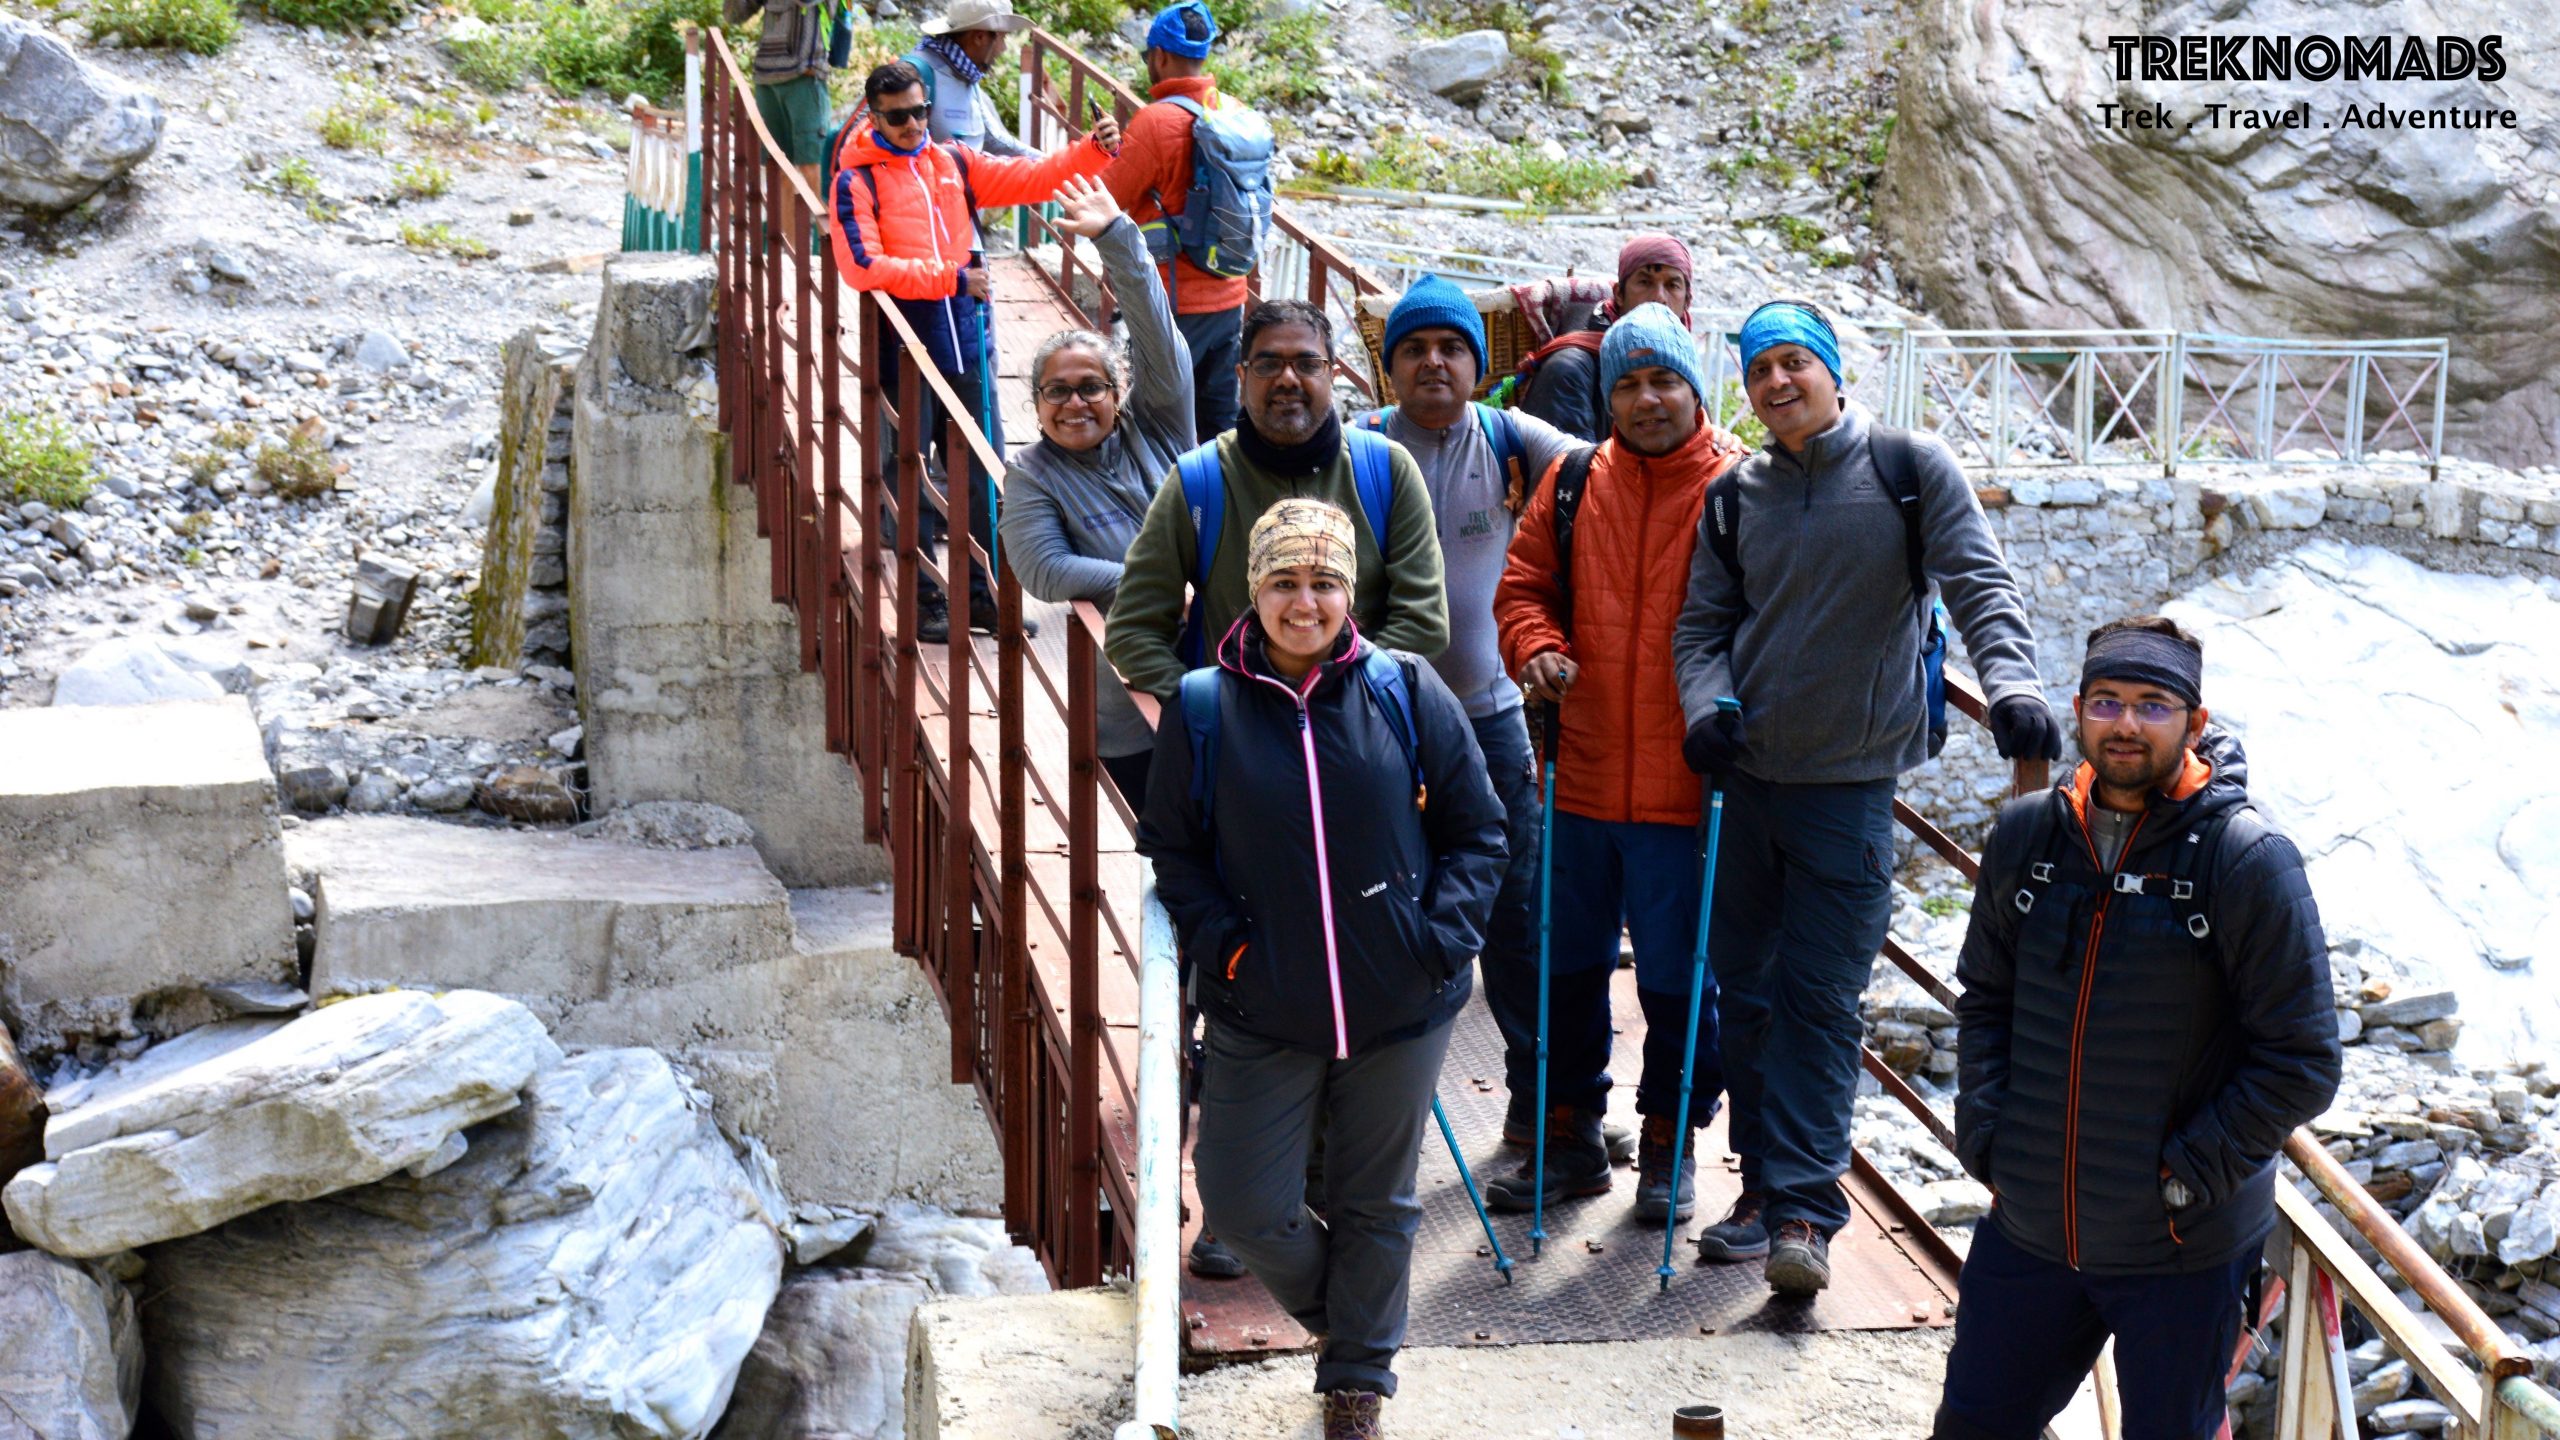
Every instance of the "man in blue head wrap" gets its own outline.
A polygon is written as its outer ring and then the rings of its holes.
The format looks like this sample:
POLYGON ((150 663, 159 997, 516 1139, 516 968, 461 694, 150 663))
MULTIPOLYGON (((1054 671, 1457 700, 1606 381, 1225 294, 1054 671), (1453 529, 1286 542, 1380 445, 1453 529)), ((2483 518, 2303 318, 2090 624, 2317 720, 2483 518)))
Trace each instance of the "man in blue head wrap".
POLYGON ((1937 439, 1883 428, 1844 392, 1839 340, 1828 318, 1808 301, 1764 304, 1744 321, 1739 346, 1747 396, 1770 441, 1710 490, 1672 647, 1687 732, 1683 757, 1727 797, 1709 940, 1721 996, 1721 1046, 1744 1192, 1725 1219, 1698 1232, 1702 1257, 1714 1262, 1766 1258, 1765 1278, 1780 1294, 1811 1296, 1829 1284, 1828 1241, 1850 1218, 1839 1180, 1850 1164, 1849 1123, 1860 1065, 1859 999, 1890 920, 1896 777, 1934 754, 1927 698, 1930 647, 1946 644, 1940 616, 1951 611, 1990 705, 1990 730, 2003 758, 2052 759, 2060 737, 2043 693, 2023 603, 1966 475, 1937 439))

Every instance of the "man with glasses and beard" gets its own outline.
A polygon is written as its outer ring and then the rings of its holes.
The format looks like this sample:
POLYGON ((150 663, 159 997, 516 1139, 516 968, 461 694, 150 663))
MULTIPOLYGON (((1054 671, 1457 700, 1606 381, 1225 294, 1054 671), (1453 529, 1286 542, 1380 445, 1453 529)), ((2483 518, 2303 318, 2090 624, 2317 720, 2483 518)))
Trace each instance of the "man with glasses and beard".
POLYGON ((1229 626, 1253 608, 1246 586, 1247 530, 1282 497, 1325 499, 1354 518, 1358 559, 1351 614, 1370 643, 1432 659, 1448 646, 1450 630, 1432 502, 1418 467, 1404 449, 1369 431, 1344 429, 1333 402, 1333 330, 1328 316, 1303 300, 1277 300, 1259 303, 1243 320, 1238 376, 1242 403, 1235 427, 1183 456, 1159 486, 1127 555, 1106 631, 1106 654, 1130 688, 1171 702, 1187 669, 1207 663, 1229 626))
POLYGON ((2142 615, 2092 631, 2074 709, 2083 764, 2054 790, 2009 802, 1987 844, 1960 963, 1957 1156, 1998 1197, 1967 1258, 1935 1440, 2030 1440, 2061 1410, 2112 1337, 2128 1440, 2192 1440, 2215 1434, 2225 1418, 2223 1379, 2243 1322, 2243 1298, 2274 1220, 2274 1159, 2288 1134, 2331 1104, 2342 1071, 2324 934, 2298 850, 2250 805, 2242 747, 2203 706, 2201 645, 2171 620, 2142 615))

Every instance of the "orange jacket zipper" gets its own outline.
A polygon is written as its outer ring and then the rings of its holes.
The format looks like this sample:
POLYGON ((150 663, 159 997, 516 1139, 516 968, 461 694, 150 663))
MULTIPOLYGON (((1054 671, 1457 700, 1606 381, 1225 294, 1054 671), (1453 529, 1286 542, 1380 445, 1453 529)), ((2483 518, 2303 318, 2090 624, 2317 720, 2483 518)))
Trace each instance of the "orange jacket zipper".
MULTIPOLYGON (((2065 1126, 2064 1218, 2067 1262, 2075 1271, 2080 1265, 2077 1220, 2077 1149, 2083 1042, 2106 912, 2114 891, 2114 878, 2148 817, 2147 809, 2130 830, 2113 864, 2105 867, 2106 886, 2097 899, 2086 944, 2069 1050, 2065 1126)), ((2101 864, 2085 815, 2074 810, 2094 867, 2101 864)))

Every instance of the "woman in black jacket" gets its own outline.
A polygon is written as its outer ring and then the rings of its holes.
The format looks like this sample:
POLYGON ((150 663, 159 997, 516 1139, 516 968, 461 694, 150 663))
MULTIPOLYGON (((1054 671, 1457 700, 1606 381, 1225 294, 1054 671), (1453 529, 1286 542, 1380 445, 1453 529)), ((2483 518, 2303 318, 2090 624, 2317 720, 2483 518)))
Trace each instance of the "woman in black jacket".
POLYGON ((1405 1326, 1411 1251, 1419 1220, 1416 1166, 1451 1022, 1471 993, 1471 964, 1504 866, 1504 816, 1461 706, 1426 663, 1367 646, 1346 616, 1357 567, 1351 518, 1321 500, 1284 499, 1254 524, 1246 568, 1255 606, 1220 641, 1217 666, 1186 678, 1181 706, 1166 708, 1137 839, 1182 940, 1188 981, 1208 1023, 1195 1164, 1205 1220, 1300 1323, 1323 1338, 1316 1374, 1329 1440, 1372 1438, 1405 1326), (1322 1221, 1306 1208, 1305 1167, 1320 1124, 1326 1158, 1322 1221))

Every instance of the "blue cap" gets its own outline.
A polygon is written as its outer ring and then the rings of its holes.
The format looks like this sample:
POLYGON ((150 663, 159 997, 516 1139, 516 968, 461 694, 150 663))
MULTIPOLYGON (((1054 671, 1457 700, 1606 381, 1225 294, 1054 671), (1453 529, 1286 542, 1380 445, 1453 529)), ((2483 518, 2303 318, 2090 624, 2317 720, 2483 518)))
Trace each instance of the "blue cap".
POLYGON ((1668 368, 1683 377, 1703 402, 1704 388, 1696 339, 1674 313, 1660 303, 1647 302, 1614 322, 1603 336, 1601 351, 1601 392, 1604 396, 1613 391, 1618 380, 1629 372, 1652 367, 1668 368))
POLYGON ((1397 303, 1385 322, 1383 352, 1390 360, 1403 337, 1421 329, 1440 328, 1455 329, 1466 339, 1474 352, 1480 381, 1487 362, 1485 326, 1473 301, 1459 286, 1428 272, 1418 279, 1397 303))
POLYGON ((1147 31, 1146 47, 1193 59, 1205 59, 1218 33, 1217 24, 1204 0, 1181 0, 1158 11, 1147 31), (1185 18, 1189 14, 1197 14, 1205 24, 1205 36, 1197 40, 1190 38, 1185 18))
POLYGON ((1824 363, 1836 386, 1842 384, 1838 342, 1830 324, 1806 306, 1792 302, 1772 302, 1759 307, 1746 320, 1738 339, 1741 366, 1746 376, 1757 356, 1781 344, 1801 345, 1824 363))

